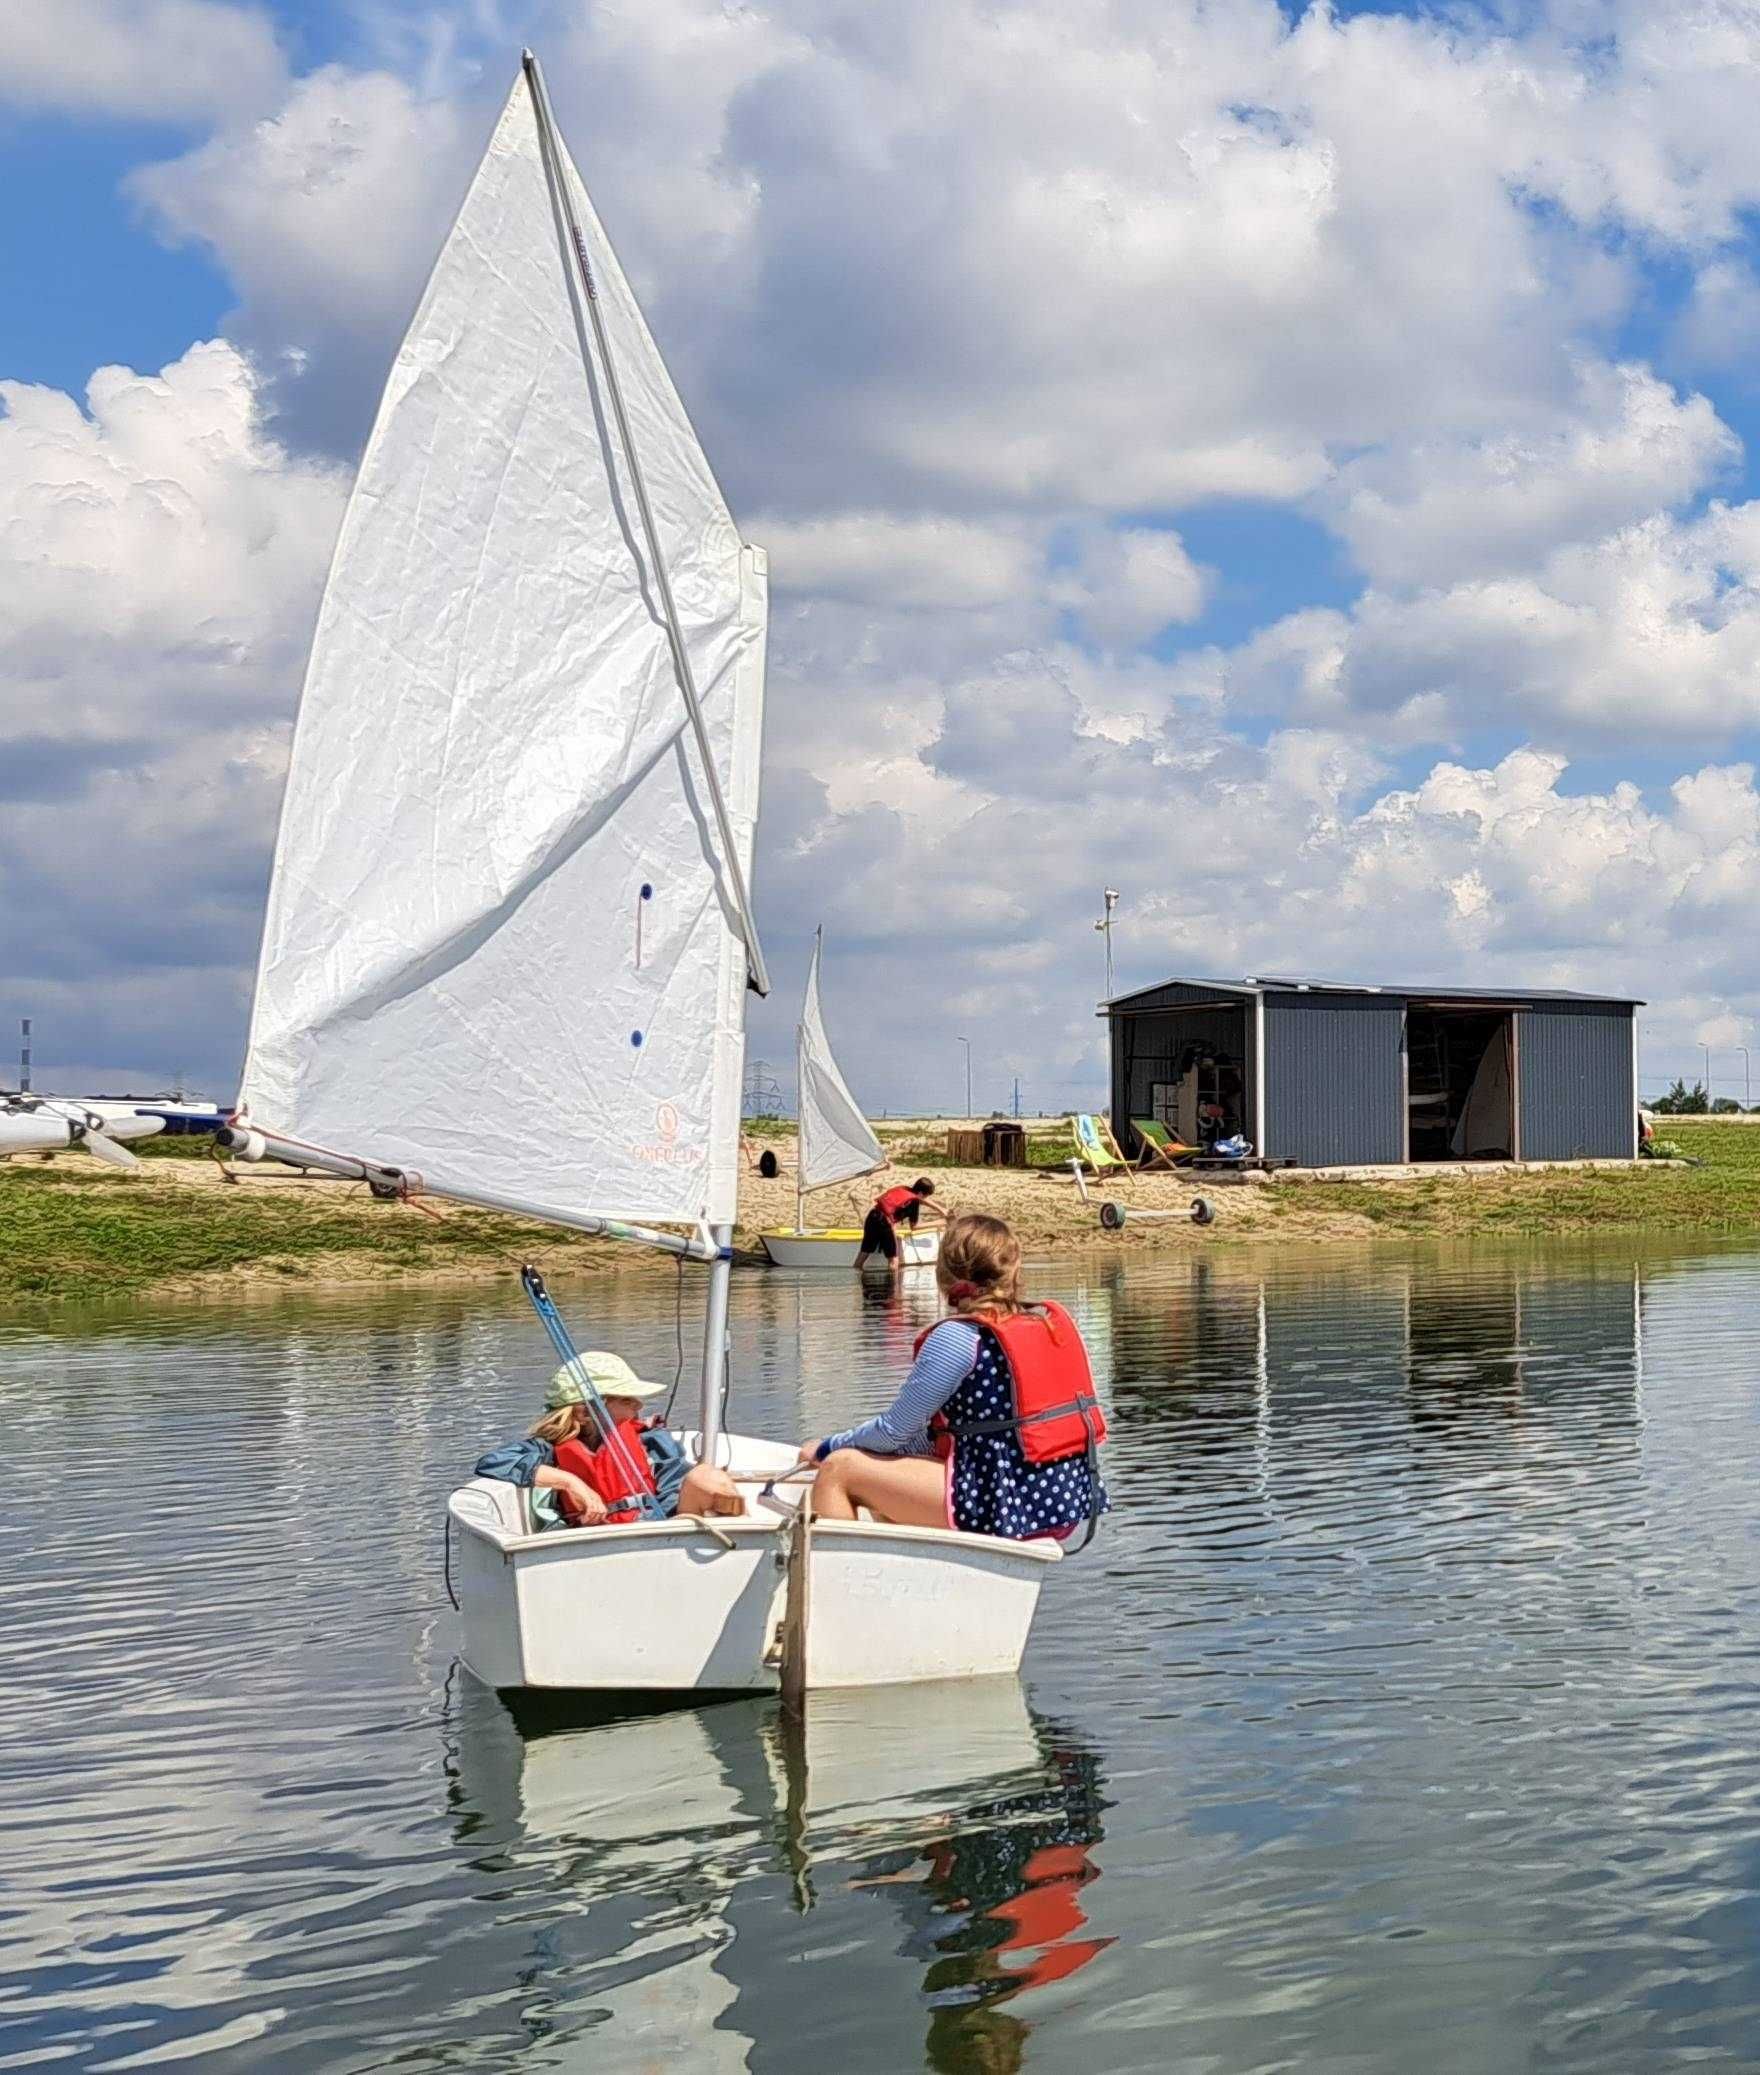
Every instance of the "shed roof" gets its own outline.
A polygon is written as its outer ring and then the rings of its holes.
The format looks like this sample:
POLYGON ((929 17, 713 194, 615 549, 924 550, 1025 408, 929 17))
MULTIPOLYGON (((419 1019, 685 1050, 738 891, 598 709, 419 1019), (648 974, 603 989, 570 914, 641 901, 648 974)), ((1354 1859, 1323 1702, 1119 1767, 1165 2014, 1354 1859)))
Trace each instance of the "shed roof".
POLYGON ((1261 976, 1230 980, 1178 975, 1111 999, 1101 1006, 1107 1010, 1132 1004, 1169 986, 1184 986, 1247 995, 1262 993, 1314 993, 1405 998, 1433 1002, 1558 1002, 1630 1007, 1643 1006, 1641 998, 1519 986, 1488 988, 1439 984, 1349 983, 1291 976, 1261 976))

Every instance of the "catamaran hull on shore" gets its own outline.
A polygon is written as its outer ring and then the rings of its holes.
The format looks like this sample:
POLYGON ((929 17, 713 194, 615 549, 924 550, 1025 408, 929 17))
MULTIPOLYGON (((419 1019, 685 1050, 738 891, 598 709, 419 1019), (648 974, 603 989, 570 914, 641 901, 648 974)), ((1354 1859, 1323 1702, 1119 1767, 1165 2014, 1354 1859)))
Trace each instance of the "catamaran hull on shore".
POLYGON ((64 1112, 38 1109, 0 1113, 0 1160, 23 1153, 51 1154, 81 1146, 93 1132, 124 1143, 159 1134, 166 1128, 163 1117, 143 1115, 117 1108, 114 1114, 105 1114, 69 1103, 64 1112))
MULTIPOLYGON (((781 1231, 761 1233, 762 1244, 773 1265, 786 1268, 852 1269, 861 1250, 861 1230, 857 1228, 811 1231, 781 1231)), ((901 1260, 905 1266, 933 1266, 939 1255, 940 1234, 937 1230, 918 1233, 898 1232, 901 1260)), ((888 1266, 881 1257, 874 1256, 871 1265, 888 1266)))
MULTIPOLYGON (((475 1479, 451 1494, 451 1574, 462 1623, 461 1654, 476 1676, 499 1689, 694 1694, 773 1690, 779 1683, 779 1642, 786 1588, 786 1527, 799 1487, 764 1491, 764 1481, 794 1466, 794 1450, 745 1437, 730 1437, 734 1472, 748 1503, 746 1516, 531 1533, 523 1491, 504 1483, 475 1479)), ((812 1534, 808 1683, 815 1688, 873 1687, 1018 1670, 1047 1568, 1061 1559, 1057 1546, 878 1523, 815 1521, 812 1534)))

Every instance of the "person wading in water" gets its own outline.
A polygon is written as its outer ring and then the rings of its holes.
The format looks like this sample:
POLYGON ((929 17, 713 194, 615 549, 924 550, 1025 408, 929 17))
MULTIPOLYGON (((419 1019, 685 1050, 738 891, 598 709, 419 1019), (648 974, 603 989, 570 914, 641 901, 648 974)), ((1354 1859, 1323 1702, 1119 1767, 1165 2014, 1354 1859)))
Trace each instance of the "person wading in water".
POLYGON ((920 1177, 908 1186, 896 1186, 877 1196, 867 1214, 855 1267, 858 1272, 865 1270, 872 1254, 880 1253, 896 1272, 903 1267, 896 1227, 907 1224, 914 1232, 920 1216, 926 1212, 932 1219, 945 1219, 945 1213, 932 1200, 935 1184, 926 1177, 920 1177))

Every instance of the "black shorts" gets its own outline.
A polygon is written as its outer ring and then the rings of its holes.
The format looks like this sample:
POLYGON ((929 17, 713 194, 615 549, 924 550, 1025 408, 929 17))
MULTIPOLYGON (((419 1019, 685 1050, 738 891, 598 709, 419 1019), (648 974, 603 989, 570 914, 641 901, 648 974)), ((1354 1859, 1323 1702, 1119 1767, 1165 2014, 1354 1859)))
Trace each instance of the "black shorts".
POLYGON ((899 1251, 897 1238, 891 1222, 877 1205, 867 1212, 863 1227, 860 1251, 864 1254, 879 1253, 889 1260, 896 1259, 899 1251))

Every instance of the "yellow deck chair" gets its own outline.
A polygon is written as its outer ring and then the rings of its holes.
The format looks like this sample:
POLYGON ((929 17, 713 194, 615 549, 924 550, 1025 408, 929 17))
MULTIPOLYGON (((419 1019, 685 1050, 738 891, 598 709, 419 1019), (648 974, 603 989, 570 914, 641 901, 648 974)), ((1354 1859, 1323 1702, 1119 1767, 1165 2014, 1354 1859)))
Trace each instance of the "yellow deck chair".
POLYGON ((1096 1176, 1111 1173, 1132 1173, 1131 1163, 1126 1161, 1106 1121, 1091 1114, 1079 1113, 1072 1118, 1078 1158, 1092 1169, 1096 1176))

